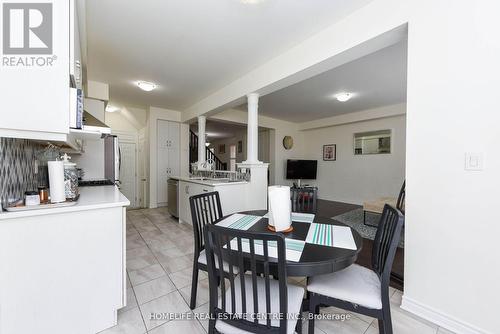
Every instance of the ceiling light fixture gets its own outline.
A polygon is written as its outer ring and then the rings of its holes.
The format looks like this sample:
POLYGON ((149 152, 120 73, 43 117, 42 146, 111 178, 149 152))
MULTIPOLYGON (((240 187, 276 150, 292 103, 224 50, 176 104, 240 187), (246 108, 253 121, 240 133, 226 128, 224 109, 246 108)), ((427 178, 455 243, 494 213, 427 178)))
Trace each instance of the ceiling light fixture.
POLYGON ((336 93, 335 98, 340 102, 345 102, 349 100, 353 95, 352 93, 344 92, 341 93, 337 94, 336 93))
POLYGON ((157 88, 157 85, 154 83, 143 81, 139 81, 136 83, 139 88, 143 90, 148 92, 153 90, 157 88))
POLYGON ((108 104, 105 109, 105 111, 109 113, 113 113, 119 110, 117 107, 113 106, 108 104))

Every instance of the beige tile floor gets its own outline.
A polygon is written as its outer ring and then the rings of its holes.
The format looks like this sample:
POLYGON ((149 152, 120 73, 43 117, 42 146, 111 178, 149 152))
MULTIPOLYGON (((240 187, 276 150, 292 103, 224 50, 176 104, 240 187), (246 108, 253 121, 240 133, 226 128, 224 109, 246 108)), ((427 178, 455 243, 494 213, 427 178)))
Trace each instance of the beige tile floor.
MULTIPOLYGON (((127 211, 127 306, 118 312, 118 325, 100 333, 140 334, 148 333, 155 334, 184 334, 188 333, 203 334, 207 332, 208 321, 202 319, 182 320, 150 319, 150 313, 206 313, 208 309, 208 279, 206 273, 200 272, 198 287, 197 308, 192 312, 188 307, 190 296, 192 257, 193 259, 193 233, 190 225, 180 224, 172 219, 165 208, 127 211)), ((450 332, 424 320, 418 318, 400 308, 402 292, 391 288, 391 305, 394 334, 445 334, 450 332)), ((378 334, 378 322, 370 317, 355 314, 351 314, 349 320, 339 321, 328 320, 316 321, 315 334, 378 334)), ((322 309, 322 313, 334 313, 347 314, 347 312, 331 307, 322 309)), ((291 282, 304 285, 305 279, 293 278, 291 282)), ((308 323, 304 322, 303 333, 307 333, 308 323)))

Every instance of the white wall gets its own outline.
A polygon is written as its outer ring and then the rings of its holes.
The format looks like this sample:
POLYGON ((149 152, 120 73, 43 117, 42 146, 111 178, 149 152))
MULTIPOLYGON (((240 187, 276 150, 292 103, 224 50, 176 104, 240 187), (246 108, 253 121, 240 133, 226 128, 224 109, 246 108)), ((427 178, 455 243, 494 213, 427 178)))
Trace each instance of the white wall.
MULTIPOLYGON (((369 119, 354 122, 350 122, 323 128, 304 131, 304 150, 302 158, 318 160, 318 173, 316 181, 306 181, 307 183, 317 185, 319 189, 319 198, 356 204, 361 204, 366 200, 374 199, 384 196, 397 197, 405 176, 406 129, 405 104, 400 105, 373 109, 372 114, 377 113, 384 109, 390 110, 395 108, 399 109, 400 115, 376 119, 370 119, 368 112, 363 112, 369 119), (392 129, 392 143, 391 154, 369 155, 354 155, 354 133, 386 129, 392 129), (322 149, 325 144, 336 144, 337 154, 337 161, 322 161, 322 149)), ((335 116, 328 120, 334 124, 335 116)), ((328 125, 328 121, 324 121, 323 126, 328 125)), ((354 119, 354 113, 350 117, 354 119)))
POLYGON ((104 163, 104 141, 101 139, 97 139, 95 140, 86 140, 84 144, 84 153, 72 155, 72 162, 75 162, 77 164, 77 168, 82 168, 85 173, 83 177, 84 180, 89 180, 104 179, 105 168, 104 163))
POLYGON ((405 246, 405 289, 404 306, 408 309, 452 326, 457 326, 456 330, 465 333, 498 333, 500 326, 498 314, 500 307, 500 259, 497 247, 500 230, 498 215, 495 209, 498 205, 500 178, 500 157, 497 146, 500 141, 498 88, 500 84, 500 42, 498 35, 500 24, 497 15, 500 11, 500 3, 496 1, 426 1, 419 6, 414 6, 409 25, 407 161, 407 222, 405 246), (465 152, 480 152, 484 157, 484 171, 464 171, 465 152))
POLYGON ((137 128, 125 118, 123 116, 120 112, 109 113, 107 112, 105 116, 105 123, 111 128, 112 132, 112 133, 116 131, 121 131, 133 133, 137 133, 139 129, 137 128))

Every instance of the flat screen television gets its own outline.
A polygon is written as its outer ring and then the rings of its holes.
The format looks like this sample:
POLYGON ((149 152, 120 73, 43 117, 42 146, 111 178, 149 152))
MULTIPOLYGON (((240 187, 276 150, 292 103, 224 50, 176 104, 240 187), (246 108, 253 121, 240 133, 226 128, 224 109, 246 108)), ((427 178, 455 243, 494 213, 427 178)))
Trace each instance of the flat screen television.
POLYGON ((288 159, 287 161, 286 174, 286 178, 289 179, 302 180, 300 179, 311 180, 315 180, 317 176, 317 160, 294 160, 288 159))

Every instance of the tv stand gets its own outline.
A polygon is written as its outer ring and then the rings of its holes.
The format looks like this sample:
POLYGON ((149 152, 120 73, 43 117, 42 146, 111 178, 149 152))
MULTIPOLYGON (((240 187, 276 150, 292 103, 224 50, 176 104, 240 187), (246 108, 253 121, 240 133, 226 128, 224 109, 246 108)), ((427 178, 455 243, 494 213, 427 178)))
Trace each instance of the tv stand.
POLYGON ((293 183, 293 188, 297 189, 310 188, 317 188, 315 187, 311 187, 310 185, 306 184, 303 185, 301 182, 301 179, 299 179, 298 178, 297 183, 293 183))

